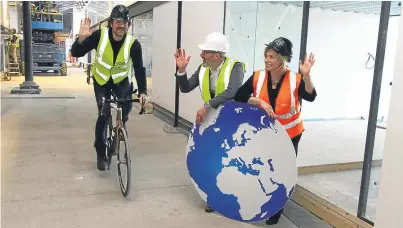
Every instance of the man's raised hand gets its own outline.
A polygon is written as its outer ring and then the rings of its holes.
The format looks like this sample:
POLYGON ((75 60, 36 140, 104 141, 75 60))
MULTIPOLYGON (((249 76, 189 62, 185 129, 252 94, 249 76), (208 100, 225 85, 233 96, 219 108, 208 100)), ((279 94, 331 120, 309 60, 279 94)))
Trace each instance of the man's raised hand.
POLYGON ((186 53, 184 49, 178 49, 174 55, 178 69, 179 72, 182 73, 185 71, 188 64, 190 60, 190 56, 186 57, 186 53))
POLYGON ((90 28, 91 24, 91 19, 89 18, 84 18, 84 20, 81 20, 81 22, 79 34, 79 42, 82 42, 93 33, 94 29, 92 29, 90 28))

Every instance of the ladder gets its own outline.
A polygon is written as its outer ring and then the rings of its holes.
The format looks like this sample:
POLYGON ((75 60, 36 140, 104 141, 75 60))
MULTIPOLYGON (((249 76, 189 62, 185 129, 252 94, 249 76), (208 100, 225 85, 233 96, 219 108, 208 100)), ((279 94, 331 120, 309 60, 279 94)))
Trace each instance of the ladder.
POLYGON ((9 62, 8 65, 8 69, 9 69, 8 73, 10 77, 13 76, 18 76, 22 75, 20 73, 19 63, 17 62, 18 63, 13 63, 9 62))

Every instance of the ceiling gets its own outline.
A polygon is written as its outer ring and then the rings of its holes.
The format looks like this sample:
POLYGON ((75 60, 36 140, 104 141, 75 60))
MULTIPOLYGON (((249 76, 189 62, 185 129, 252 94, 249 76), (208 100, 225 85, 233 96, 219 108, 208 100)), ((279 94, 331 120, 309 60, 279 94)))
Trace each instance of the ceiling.
MULTIPOLYGON (((326 10, 340 11, 349 12, 363 13, 374 14, 380 14, 381 10, 381 1, 310 1, 310 8, 320 8, 326 10)), ((402 1, 392 1, 390 16, 396 16, 400 15, 401 9, 402 1)), ((270 3, 275 4, 283 4, 287 5, 291 3, 296 6, 301 7, 303 6, 303 1, 294 2, 288 1, 270 1, 270 3)))
MULTIPOLYGON (((112 7, 118 4, 122 4, 127 6, 136 2, 134 1, 54 1, 59 7, 59 11, 66 13, 72 13, 73 8, 78 11, 87 10, 88 16, 97 21, 101 21, 109 16, 109 7, 113 8, 112 7)), ((349 12, 364 13, 373 14, 380 14, 381 6, 381 1, 310 1, 310 8, 320 8, 326 10, 340 11, 349 12)), ((400 15, 401 9, 402 1, 392 1, 390 16, 396 16, 400 15)), ((259 3, 285 4, 285 5, 292 4, 299 7, 303 7, 303 1, 262 1, 259 3)))
POLYGON ((132 4, 136 1, 55 1, 60 11, 66 14, 67 13, 73 13, 73 8, 74 10, 79 12, 83 11, 87 13, 89 17, 98 21, 100 21, 108 17, 110 12, 109 7, 112 8, 116 5, 121 4, 122 4, 127 6, 132 4))

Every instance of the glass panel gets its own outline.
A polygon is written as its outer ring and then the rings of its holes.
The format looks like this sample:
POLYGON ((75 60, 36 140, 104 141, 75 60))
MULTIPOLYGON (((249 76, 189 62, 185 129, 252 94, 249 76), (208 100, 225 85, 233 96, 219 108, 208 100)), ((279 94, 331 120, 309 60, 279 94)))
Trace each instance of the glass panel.
POLYGON ((244 82, 252 75, 253 71, 264 69, 264 53, 265 45, 276 38, 282 36, 290 39, 293 44, 293 57, 289 67, 294 71, 298 71, 298 64, 300 44, 301 25, 302 17, 302 2, 255 2, 247 1, 243 2, 226 2, 225 32, 230 44, 230 50, 228 55, 246 63, 246 72, 244 82))
POLYGON ((264 50, 267 44, 279 37, 284 37, 290 40, 293 45, 293 55, 291 61, 288 66, 293 72, 298 72, 299 68, 299 61, 302 20, 302 8, 303 2, 259 2, 258 5, 257 26, 256 33, 255 58, 254 69, 257 70, 264 69, 265 65, 264 60, 264 50))
POLYGON ((376 218, 376 207, 380 174, 380 171, 382 167, 382 163, 384 143, 386 132, 389 107, 392 85, 393 74, 395 69, 395 60, 397 47, 398 31, 401 7, 401 2, 392 1, 391 6, 388 29, 385 55, 381 89, 378 112, 378 120, 374 146, 373 165, 372 163, 367 203, 365 218, 374 222, 376 218))
POLYGON ((150 11, 150 12, 142 14, 133 18, 132 25, 132 33, 136 39, 141 43, 142 49, 143 64, 146 69, 146 75, 151 78, 152 60, 152 46, 153 24, 153 11, 150 11))
MULTIPOLYGON (((314 102, 303 102, 303 109, 302 113, 306 130, 301 140, 298 161, 300 167, 309 166, 315 166, 310 169, 320 173, 301 175, 299 179, 299 184, 354 215, 357 213, 363 162, 366 140, 369 110, 374 70, 374 58, 376 53, 380 14, 381 2, 311 2, 307 47, 307 51, 315 54, 316 62, 312 69, 312 80, 317 90, 318 96, 314 102), (328 170, 321 170, 324 166, 328 170)), ((375 148, 374 155, 378 153, 375 148)))
MULTIPOLYGON (((360 189, 362 169, 366 140, 369 111, 377 44, 381 4, 379 0, 378 2, 311 2, 307 48, 307 52, 315 54, 316 61, 311 71, 311 76, 318 95, 314 102, 302 101, 302 116, 305 128, 299 147, 298 158, 298 165, 303 171, 306 166, 318 173, 304 173, 299 176, 299 184, 304 187, 356 216, 360 189)), ((227 2, 226 8, 225 33, 230 43, 230 56, 245 62, 247 67, 245 82, 253 72, 264 68, 264 45, 281 35, 291 40, 293 44, 293 57, 289 67, 294 71, 298 71, 298 65, 300 46, 303 2, 227 2)), ((395 18, 390 21, 386 51, 379 111, 379 125, 386 125, 390 93, 390 84, 393 71, 396 46, 398 16, 400 16, 400 2, 393 2, 391 13, 395 18)), ((384 129, 378 128, 374 148, 374 163, 367 209, 367 218, 373 220, 379 173, 376 166, 380 165, 378 159, 382 159, 384 129)))
POLYGON ((255 44, 256 25, 257 7, 258 3, 250 1, 241 2, 231 1, 227 1, 226 4, 225 30, 225 34, 228 39, 229 43, 229 51, 228 56, 236 59, 245 63, 246 67, 246 72, 245 76, 244 81, 253 73, 255 44))

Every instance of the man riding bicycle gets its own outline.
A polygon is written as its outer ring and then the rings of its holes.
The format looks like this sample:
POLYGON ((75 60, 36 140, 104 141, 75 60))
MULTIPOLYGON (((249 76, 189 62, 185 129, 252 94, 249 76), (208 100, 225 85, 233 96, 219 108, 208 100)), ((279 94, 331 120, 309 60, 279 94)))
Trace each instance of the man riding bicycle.
MULTIPOLYGON (((108 26, 94 32, 91 28, 91 20, 87 17, 81 23, 79 34, 71 49, 71 53, 73 57, 81 57, 93 49, 96 49, 95 59, 91 71, 94 78, 94 91, 98 109, 98 118, 96 124, 94 145, 97 153, 97 166, 98 170, 102 171, 106 170, 107 164, 105 152, 106 148, 106 141, 104 137, 104 131, 107 126, 107 122, 109 113, 107 109, 102 109, 102 97, 109 99, 111 91, 119 98, 124 98, 132 95, 128 91, 133 89, 129 81, 131 70, 131 64, 133 64, 141 102, 147 93, 145 69, 143 65, 141 44, 132 35, 127 32, 131 24, 128 9, 122 5, 117 5, 112 10, 108 22, 108 26)), ((129 114, 132 108, 132 103, 127 103, 123 108, 122 114, 124 124, 127 122, 129 114)))

